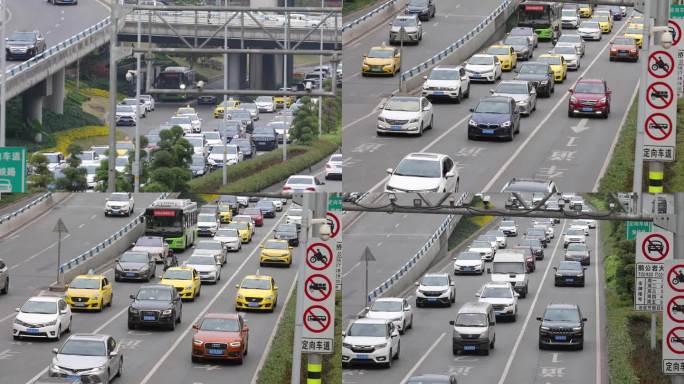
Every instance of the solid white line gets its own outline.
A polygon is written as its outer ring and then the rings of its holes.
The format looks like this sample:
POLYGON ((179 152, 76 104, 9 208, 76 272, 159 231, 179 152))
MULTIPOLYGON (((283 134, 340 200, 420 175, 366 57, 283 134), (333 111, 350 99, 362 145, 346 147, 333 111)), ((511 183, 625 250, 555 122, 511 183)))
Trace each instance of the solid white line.
POLYGON ((351 267, 348 271, 341 275, 342 278, 344 278, 352 272, 356 267, 360 266, 361 262, 359 261, 351 267))
POLYGON ((342 129, 343 131, 355 124, 372 116, 378 114, 377 109, 379 109, 380 105, 384 104, 386 102, 387 98, 382 98, 378 105, 374 108, 367 114, 358 118, 351 122, 343 126, 342 129))
MULTIPOLYGON (((146 384, 161 366, 169 357, 183 340, 188 333, 192 328, 193 324, 197 323, 208 310, 224 292, 231 282, 252 258, 260 248, 257 245, 250 254, 244 260, 231 276, 224 284, 221 288, 204 307, 200 313, 195 318, 178 337, 172 345, 161 357, 148 373, 140 382, 140 384, 146 384)), ((276 226, 287 216, 283 214, 274 224, 266 234, 271 233, 276 226)), ((270 237, 264 236, 258 245, 260 245, 270 237)))
POLYGON ((639 88, 640 80, 638 80, 632 95, 629 101, 628 106, 622 119, 618 130, 615 135, 612 143, 604 161, 604 163, 597 177, 595 184, 593 188, 593 192, 598 192, 598 187, 600 182, 606 171, 611 159, 616 145, 619 139, 624 128, 625 123, 633 102, 637 96, 639 88))
POLYGON ((599 279, 599 264, 600 266, 598 247, 599 229, 600 225, 597 224, 595 234, 595 258, 594 262, 595 274, 595 282, 596 286, 595 295, 595 305, 596 331, 596 379, 595 384, 601 384, 601 325, 600 320, 601 316, 600 307, 600 298, 599 291, 601 282, 599 279))
POLYGON ((447 335, 444 331, 435 341, 416 363, 401 381, 401 384, 405 384, 417 369, 425 360, 432 352, 441 340, 447 335))
MULTIPOLYGON (((516 159, 520 154, 532 140, 535 136, 542 128, 560 105, 566 102, 566 99, 563 95, 545 117, 537 126, 525 140, 500 168, 498 172, 491 178, 489 182, 481 191, 489 191, 491 188, 501 176, 516 159)), ((587 72, 591 69, 598 59, 603 58, 603 53, 610 45, 608 42, 597 54, 596 56, 585 70, 581 74, 578 78, 578 80, 585 76, 587 72)), ((625 22, 621 28, 616 32, 616 36, 619 35, 628 23, 625 22)), ((576 80, 571 87, 577 82, 576 80)))
POLYGON ((2 318, 0 318, 0 322, 3 322, 17 315, 15 314, 17 313, 12 313, 2 318))
MULTIPOLYGON (((510 353, 503 372, 497 384, 503 384, 512 365, 513 359, 515 358, 517 350, 521 342, 528 324, 531 318, 540 294, 542 291, 542 286, 545 281, 547 281, 547 276, 557 252, 559 246, 561 242, 559 238, 548 263, 543 276, 540 282, 535 295, 520 332, 510 353)), ((560 233, 564 232, 566 226, 567 220, 563 220, 563 226, 560 233)))

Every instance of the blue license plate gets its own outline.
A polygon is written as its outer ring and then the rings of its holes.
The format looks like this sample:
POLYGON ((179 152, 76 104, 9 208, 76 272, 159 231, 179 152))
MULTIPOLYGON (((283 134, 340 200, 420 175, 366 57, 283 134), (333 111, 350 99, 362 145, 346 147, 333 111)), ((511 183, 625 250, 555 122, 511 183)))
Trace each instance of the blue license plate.
POLYGON ((441 96, 444 95, 444 92, 440 91, 435 91, 434 90, 433 95, 437 96, 441 96))
POLYGON ((391 130, 395 131, 399 131, 403 128, 402 127, 401 125, 391 125, 390 128, 391 130))
POLYGON ((127 278, 128 277, 132 277, 136 275, 135 273, 126 273, 127 278))
POLYGON ((481 78, 482 76, 478 74, 471 74, 470 76, 473 78, 481 78))
POLYGON ((247 306, 252 307, 258 307, 259 305, 259 303, 251 302, 247 304, 249 305, 247 306))
POLYGON ((593 111, 593 108, 591 107, 585 107, 581 108, 581 111, 585 112, 589 112, 593 111))
POLYGON ((28 333, 32 333, 34 334, 39 333, 39 329, 37 328, 27 328, 26 332, 28 333))
POLYGON ((155 319, 155 317, 153 316, 143 316, 143 320, 148 321, 154 321, 155 319))
POLYGON ((484 134, 494 134, 494 130, 492 129, 483 129, 482 132, 484 134))
POLYGON ((556 341, 565 341, 567 340, 567 336, 563 335, 558 335, 554 337, 556 341))
POLYGON ((80 379, 80 376, 78 375, 68 375, 65 377, 69 380, 75 380, 73 381, 80 379))
POLYGON ((466 345, 463 347, 464 351, 472 351, 476 350, 476 346, 474 345, 466 345))
POLYGON ((574 282, 574 279, 570 278, 566 278, 565 281, 566 282, 574 282))
POLYGON ((85 303, 73 303, 73 306, 79 307, 83 307, 87 304, 85 303))
POLYGON ((363 355, 358 355, 357 354, 356 359, 361 360, 368 360, 370 359, 368 355, 365 355, 361 354, 363 355))
POLYGON ((222 355, 224 354, 223 350, 219 349, 208 349, 208 353, 211 355, 222 355))
POLYGON ((428 298, 427 301, 430 302, 435 302, 438 300, 434 298, 428 298))

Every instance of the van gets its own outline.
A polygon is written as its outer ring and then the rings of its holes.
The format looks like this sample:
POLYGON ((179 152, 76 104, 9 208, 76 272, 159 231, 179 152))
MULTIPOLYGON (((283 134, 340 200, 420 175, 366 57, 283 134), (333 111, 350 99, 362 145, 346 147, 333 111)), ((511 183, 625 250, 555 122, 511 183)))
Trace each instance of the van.
POLYGON ((511 250, 500 250, 495 256, 492 263, 492 267, 487 269, 487 273, 491 275, 491 280, 495 282, 509 282, 513 287, 515 292, 518 292, 522 298, 525 298, 528 292, 528 280, 525 256, 521 251, 511 250))
POLYGON ((495 313, 493 307, 490 303, 480 302, 469 302, 462 305, 456 315, 455 319, 448 322, 453 327, 452 340, 452 349, 454 356, 461 352, 474 352, 488 355, 490 350, 494 348, 495 340, 495 328, 496 322, 495 313))

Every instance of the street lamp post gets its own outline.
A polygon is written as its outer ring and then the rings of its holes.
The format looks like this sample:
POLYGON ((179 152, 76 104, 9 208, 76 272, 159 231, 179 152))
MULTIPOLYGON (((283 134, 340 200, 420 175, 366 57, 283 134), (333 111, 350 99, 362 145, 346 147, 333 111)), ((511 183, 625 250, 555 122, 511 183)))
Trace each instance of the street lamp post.
MULTIPOLYGON (((136 100, 135 104, 136 108, 136 114, 135 137, 134 141, 135 143, 135 148, 134 161, 132 167, 132 171, 134 179, 134 193, 138 193, 140 190, 140 131, 139 129, 141 117, 140 109, 141 77, 141 52, 136 52, 136 71, 135 75, 136 87, 136 100)), ((138 16, 137 27, 137 47, 141 49, 141 18, 138 16)))

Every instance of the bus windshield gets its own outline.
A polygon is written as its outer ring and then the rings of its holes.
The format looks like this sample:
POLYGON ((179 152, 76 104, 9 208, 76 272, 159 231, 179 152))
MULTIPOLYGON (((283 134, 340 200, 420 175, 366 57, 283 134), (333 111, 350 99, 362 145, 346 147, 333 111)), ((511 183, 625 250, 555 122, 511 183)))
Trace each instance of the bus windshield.
POLYGON ((148 208, 145 215, 146 230, 146 234, 167 237, 181 236, 183 233, 182 220, 181 222, 182 212, 166 208, 161 209, 148 208))
POLYGON ((536 28, 547 28, 551 26, 550 7, 545 4, 521 4, 519 8, 518 17, 518 26, 526 26, 536 28))

